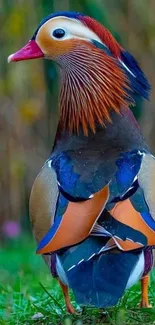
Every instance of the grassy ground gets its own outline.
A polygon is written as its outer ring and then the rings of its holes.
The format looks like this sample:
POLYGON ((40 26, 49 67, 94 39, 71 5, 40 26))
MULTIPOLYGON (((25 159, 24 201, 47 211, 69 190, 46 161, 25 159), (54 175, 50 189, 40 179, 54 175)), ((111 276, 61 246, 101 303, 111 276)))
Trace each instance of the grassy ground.
MULTIPOLYGON (((139 309, 138 306, 140 298, 140 289, 139 284, 127 292, 117 307, 108 310, 84 309, 80 312, 79 316, 70 316, 65 312, 65 308, 63 298, 56 281, 52 279, 46 267, 40 257, 35 255, 35 245, 31 238, 24 238, 13 242, 9 242, 0 249, 0 320, 0 324, 52 324, 63 325, 102 324, 121 325, 130 324, 134 325, 139 324, 155 324, 155 308, 149 309, 139 309)), ((153 306, 155 306, 155 288, 154 290, 155 277, 152 273, 150 291, 150 300, 153 306)))

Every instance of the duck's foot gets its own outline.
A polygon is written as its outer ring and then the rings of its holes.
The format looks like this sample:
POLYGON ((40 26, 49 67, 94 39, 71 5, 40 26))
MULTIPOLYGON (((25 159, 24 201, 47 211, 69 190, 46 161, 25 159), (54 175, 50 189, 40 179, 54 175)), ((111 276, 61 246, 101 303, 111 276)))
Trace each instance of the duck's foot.
POLYGON ((149 275, 144 276, 141 280, 141 286, 142 296, 140 306, 142 308, 150 308, 153 306, 149 304, 148 293, 149 279, 149 275))
POLYGON ((152 308, 152 305, 148 303, 150 302, 146 301, 141 301, 140 306, 140 308, 152 308))
POLYGON ((64 285, 60 279, 59 278, 59 283, 63 292, 64 297, 67 311, 71 314, 79 315, 78 314, 78 313, 74 308, 71 303, 69 295, 69 291, 68 286, 64 285))

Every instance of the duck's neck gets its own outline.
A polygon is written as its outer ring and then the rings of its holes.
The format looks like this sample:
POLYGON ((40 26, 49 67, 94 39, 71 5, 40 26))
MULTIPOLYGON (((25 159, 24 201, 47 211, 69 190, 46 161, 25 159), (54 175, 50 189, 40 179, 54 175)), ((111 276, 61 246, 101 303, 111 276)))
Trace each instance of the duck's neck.
POLYGON ((105 127, 103 127, 98 123, 96 126, 96 131, 95 135, 89 128, 88 136, 84 135, 82 127, 80 127, 78 134, 72 134, 68 131, 62 129, 60 123, 59 125, 56 136, 53 150, 56 154, 62 152, 62 151, 67 152, 68 150, 81 151, 85 152, 87 158, 89 150, 93 153, 93 156, 95 156, 96 152, 101 151, 103 155, 111 155, 111 153, 116 152, 116 155, 120 153, 136 149, 137 150, 148 150, 148 148, 141 133, 138 125, 130 109, 121 109, 120 115, 112 111, 110 114, 111 123, 107 121, 105 127))
POLYGON ((68 131, 72 134, 78 134, 81 128, 83 131, 84 135, 88 135, 89 128, 95 135, 96 129, 96 125, 99 124, 104 127, 107 121, 111 121, 110 115, 112 110, 113 111, 119 114, 121 107, 127 107, 130 101, 128 96, 129 84, 128 80, 126 76, 116 60, 106 54, 102 51, 93 47, 93 51, 84 45, 74 49, 74 51, 63 57, 59 57, 59 63, 61 67, 61 86, 59 106, 60 117, 59 124, 60 128, 68 131))

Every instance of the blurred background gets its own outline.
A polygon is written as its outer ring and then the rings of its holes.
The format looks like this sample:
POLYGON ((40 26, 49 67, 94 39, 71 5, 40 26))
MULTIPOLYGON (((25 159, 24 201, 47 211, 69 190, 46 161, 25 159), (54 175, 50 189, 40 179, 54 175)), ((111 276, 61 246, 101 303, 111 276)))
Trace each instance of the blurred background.
POLYGON ((155 110, 154 106, 155 100, 155 21, 154 17, 155 9, 155 0, 149 0, 33 0, 29 1, 21 0, 0 0, 0 27, 1 31, 0 36, 0 42, 1 46, 0 55, 0 242, 5 243, 6 239, 17 237, 22 233, 30 232, 28 212, 28 204, 31 187, 34 180, 39 170, 49 155, 55 133, 57 120, 57 72, 55 67, 52 62, 48 61, 38 60, 23 62, 16 64, 7 65, 7 57, 26 43, 31 37, 40 20, 45 16, 53 12, 61 10, 70 10, 79 11, 89 15, 95 18, 105 25, 122 45, 136 57, 152 85, 152 92, 150 102, 143 103, 139 102, 134 112, 135 115, 141 125, 144 134, 154 154, 155 152, 155 110))

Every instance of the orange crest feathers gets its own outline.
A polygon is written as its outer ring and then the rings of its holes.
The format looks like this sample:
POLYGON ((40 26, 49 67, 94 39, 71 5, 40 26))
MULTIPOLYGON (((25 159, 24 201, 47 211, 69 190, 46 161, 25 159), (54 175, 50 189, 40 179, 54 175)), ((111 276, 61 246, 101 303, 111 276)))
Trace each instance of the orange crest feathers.
POLYGON ((121 49, 122 49, 118 42, 117 42, 113 36, 104 26, 94 19, 90 17, 86 16, 83 16, 80 18, 81 22, 82 22, 91 30, 96 33, 101 40, 109 49, 114 56, 118 58, 119 56, 120 58, 121 49))

